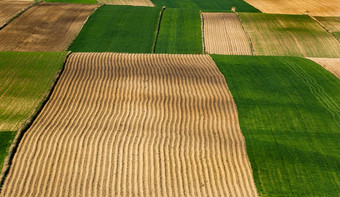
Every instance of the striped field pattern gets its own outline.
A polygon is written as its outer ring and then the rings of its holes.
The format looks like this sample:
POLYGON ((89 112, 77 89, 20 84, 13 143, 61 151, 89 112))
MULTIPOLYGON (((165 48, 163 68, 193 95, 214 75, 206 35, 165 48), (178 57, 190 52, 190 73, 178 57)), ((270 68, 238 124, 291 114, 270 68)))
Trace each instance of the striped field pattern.
POLYGON ((244 138, 239 127, 237 109, 224 78, 209 55, 183 55, 92 53, 72 53, 50 99, 23 138, 13 161, 12 166, 2 189, 2 196, 256 196, 257 192, 255 187, 251 168, 246 151, 244 138))

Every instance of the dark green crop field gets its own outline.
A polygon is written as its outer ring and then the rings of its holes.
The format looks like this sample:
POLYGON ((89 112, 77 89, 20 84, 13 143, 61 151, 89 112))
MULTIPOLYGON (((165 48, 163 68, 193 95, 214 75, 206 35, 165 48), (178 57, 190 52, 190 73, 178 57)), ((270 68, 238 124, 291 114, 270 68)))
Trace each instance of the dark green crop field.
POLYGON ((156 31, 161 8, 124 6, 110 6, 106 5, 99 8, 89 19, 78 36, 68 49, 75 52, 119 52, 142 53, 151 53, 155 38, 156 31))
POLYGON ((161 24, 155 51, 157 53, 162 53, 187 54, 185 53, 197 54, 202 53, 201 23, 199 10, 179 9, 173 9, 165 9, 162 17, 161 24))
POLYGON ((224 75, 238 108, 240 125, 246 140, 247 150, 252 167, 255 181, 260 196, 338 196, 340 192, 340 148, 339 144, 340 134, 340 80, 318 65, 306 59, 290 57, 277 57, 225 56, 211 55, 224 75))
POLYGON ((152 0, 152 1, 155 5, 156 6, 165 6, 168 8, 180 8, 199 9, 205 11, 230 11, 234 6, 236 9, 236 11, 243 12, 260 12, 260 11, 242 0, 208 0, 210 1, 204 0, 152 0))
POLYGON ((58 73, 62 68, 65 57, 67 52, 46 52, 42 53, 38 52, 0 52, 0 135, 0 169, 2 168, 3 162, 7 154, 7 150, 17 131, 23 127, 28 119, 33 116, 41 105, 44 99, 49 93, 58 73))

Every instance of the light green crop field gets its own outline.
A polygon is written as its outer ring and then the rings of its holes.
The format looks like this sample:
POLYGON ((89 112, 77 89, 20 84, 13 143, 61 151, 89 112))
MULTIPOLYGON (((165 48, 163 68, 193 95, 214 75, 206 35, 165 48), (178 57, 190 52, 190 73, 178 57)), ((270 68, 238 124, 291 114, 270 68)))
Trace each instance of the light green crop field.
POLYGON ((69 48, 70 51, 79 52, 119 52, 142 53, 151 53, 155 39, 156 31, 161 8, 125 6, 112 6, 106 5, 97 9, 97 10, 89 19, 80 33, 69 48))
POLYGON ((211 55, 224 75, 238 108, 240 125, 246 141, 248 155, 252 166, 254 178, 260 196, 338 196, 340 192, 340 148, 339 144, 340 134, 340 80, 317 64, 307 59, 295 57, 231 56, 211 55))
POLYGON ((45 2, 58 3, 71 3, 86 4, 95 4, 99 3, 95 0, 45 0, 45 2))
POLYGON ((333 35, 327 32, 315 21, 306 15, 289 15, 267 14, 240 13, 241 19, 243 20, 244 26, 251 38, 255 51, 256 55, 271 55, 290 56, 313 57, 340 57, 340 44, 333 35))
POLYGON ((210 1, 204 0, 152 0, 152 1, 155 5, 156 6, 165 6, 168 8, 181 8, 198 9, 206 11, 231 11, 232 7, 236 7, 236 11, 243 12, 260 12, 260 11, 249 4, 242 0, 208 0, 210 1))
POLYGON ((41 105, 44 99, 49 93, 56 78, 57 74, 61 71, 67 52, 47 52, 43 53, 39 52, 0 52, 0 63, 1 67, 0 72, 0 170, 2 167, 4 159, 7 154, 7 150, 17 131, 24 126, 25 122, 36 113, 38 109, 41 105))
POLYGON ((202 38, 200 13, 199 10, 179 9, 173 9, 165 9, 162 16, 160 28, 155 51, 157 53, 165 53, 184 54, 188 53, 193 54, 197 54, 202 53, 202 38))

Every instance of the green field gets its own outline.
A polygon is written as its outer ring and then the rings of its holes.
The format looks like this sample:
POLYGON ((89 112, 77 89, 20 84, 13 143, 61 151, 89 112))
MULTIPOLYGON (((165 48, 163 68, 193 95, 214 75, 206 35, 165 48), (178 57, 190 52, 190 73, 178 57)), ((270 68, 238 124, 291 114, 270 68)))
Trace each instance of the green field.
POLYGON ((23 127, 28 119, 34 115, 42 103, 44 99, 49 93, 58 73, 62 68, 64 60, 65 60, 66 52, 60 52, 54 53, 48 52, 44 53, 36 52, 0 52, 0 63, 1 67, 0 72, 0 139, 0 167, 2 167, 4 159, 7 154, 7 150, 17 131, 23 127))
POLYGON ((95 4, 99 3, 95 0, 45 0, 45 2, 58 3, 72 3, 87 4, 95 4))
POLYGON ((313 57, 340 57, 340 44, 331 34, 327 32, 315 21, 306 15, 290 15, 268 14, 240 13, 240 16, 253 44, 256 55, 271 55, 290 56, 313 57))
POLYGON ((252 167, 255 181, 260 196, 338 196, 340 192, 340 148, 339 144, 340 134, 340 80, 318 65, 306 59, 295 57, 275 57, 227 56, 211 55, 224 75, 238 108, 240 125, 246 140, 247 150, 252 167))
POLYGON ((204 0, 152 0, 152 1, 155 5, 156 6, 166 6, 166 8, 180 8, 199 9, 205 11, 230 11, 232 7, 236 7, 236 11, 243 12, 260 12, 260 11, 242 0, 208 0, 210 1, 204 0))
POLYGON ((202 53, 201 23, 200 14, 199 10, 179 9, 173 9, 165 9, 163 14, 155 51, 157 53, 162 53, 187 54, 185 53, 197 54, 202 53))
POLYGON ((79 52, 119 52, 142 53, 151 53, 155 39, 155 36, 161 8, 124 6, 110 6, 106 5, 99 8, 89 19, 78 36, 74 41, 69 48, 70 51, 79 52))

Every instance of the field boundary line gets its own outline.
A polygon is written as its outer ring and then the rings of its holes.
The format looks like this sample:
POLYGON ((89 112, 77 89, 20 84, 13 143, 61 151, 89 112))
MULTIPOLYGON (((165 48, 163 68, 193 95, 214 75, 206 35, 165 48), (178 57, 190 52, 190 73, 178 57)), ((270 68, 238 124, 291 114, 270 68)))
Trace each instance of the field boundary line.
POLYGON ((12 162, 18 147, 20 144, 21 140, 26 132, 30 127, 36 119, 44 107, 50 99, 51 96, 63 72, 67 61, 72 52, 70 50, 65 57, 64 62, 60 71, 56 74, 55 79, 47 94, 45 95, 33 114, 28 118, 20 129, 18 129, 17 133, 11 145, 7 155, 4 162, 0 177, 0 192, 11 167, 12 162))
POLYGON ((85 19, 83 24, 79 31, 75 36, 72 41, 68 46, 67 49, 71 47, 71 46, 74 42, 80 33, 90 17, 94 14, 97 10, 98 9, 104 5, 105 4, 98 4, 100 5, 96 7, 92 12, 93 13, 90 13, 86 19, 85 19))
POLYGON ((31 5, 23 9, 18 13, 7 21, 1 26, 0 25, 0 30, 1 30, 5 27, 11 22, 20 16, 25 12, 34 6, 42 2, 43 1, 38 1, 36 2, 35 2, 31 5))
POLYGON ((161 22, 163 13, 166 8, 167 7, 163 6, 160 12, 159 18, 158 21, 157 28, 155 34, 155 39, 152 49, 152 53, 155 53, 156 46, 158 38, 160 27, 161 22))
POLYGON ((203 13, 204 12, 200 11, 201 21, 201 30, 202 44, 202 50, 203 50, 202 54, 205 54, 206 52, 205 42, 204 35, 204 22, 203 13))
POLYGON ((333 33, 332 31, 328 30, 326 26, 321 23, 318 19, 313 16, 309 14, 305 14, 307 15, 313 20, 319 24, 324 30, 330 34, 340 43, 340 38, 333 33))
POLYGON ((236 10, 234 12, 236 15, 239 21, 246 36, 248 40, 250 46, 251 52, 252 55, 256 55, 252 42, 251 38, 250 37, 243 24, 243 22, 241 18, 236 10))

